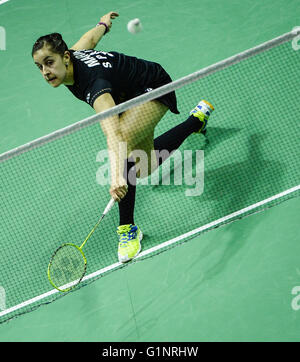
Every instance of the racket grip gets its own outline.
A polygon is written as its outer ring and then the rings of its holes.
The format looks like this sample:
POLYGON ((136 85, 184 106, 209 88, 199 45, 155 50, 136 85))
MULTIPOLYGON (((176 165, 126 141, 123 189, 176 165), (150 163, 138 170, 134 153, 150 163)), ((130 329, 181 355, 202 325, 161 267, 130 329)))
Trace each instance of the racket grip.
POLYGON ((111 199, 107 205, 103 213, 103 215, 105 215, 110 211, 113 206, 115 202, 115 201, 112 197, 111 199))

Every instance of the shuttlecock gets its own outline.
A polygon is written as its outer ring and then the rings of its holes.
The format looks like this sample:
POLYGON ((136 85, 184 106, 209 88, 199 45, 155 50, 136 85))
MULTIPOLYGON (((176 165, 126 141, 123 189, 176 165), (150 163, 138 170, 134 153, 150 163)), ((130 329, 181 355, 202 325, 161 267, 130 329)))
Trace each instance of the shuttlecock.
POLYGON ((136 19, 130 20, 127 25, 127 28, 130 33, 134 34, 139 33, 142 29, 142 25, 139 19, 137 17, 136 19))

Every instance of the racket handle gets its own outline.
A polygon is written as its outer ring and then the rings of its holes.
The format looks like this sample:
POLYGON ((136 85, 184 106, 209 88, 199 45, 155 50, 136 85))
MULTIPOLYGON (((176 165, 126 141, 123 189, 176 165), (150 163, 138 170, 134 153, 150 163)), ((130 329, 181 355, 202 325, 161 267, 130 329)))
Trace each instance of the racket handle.
POLYGON ((107 205, 103 213, 103 216, 107 214, 111 209, 113 206, 115 202, 115 201, 112 197, 111 199, 107 205))

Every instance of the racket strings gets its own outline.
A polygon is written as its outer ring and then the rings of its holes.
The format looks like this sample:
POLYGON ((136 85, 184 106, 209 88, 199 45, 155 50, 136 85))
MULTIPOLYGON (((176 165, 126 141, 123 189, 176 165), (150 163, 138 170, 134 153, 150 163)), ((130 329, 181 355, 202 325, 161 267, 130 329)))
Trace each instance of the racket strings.
POLYGON ((61 287, 67 284, 74 282, 75 285, 79 283, 84 275, 86 270, 86 261, 84 256, 79 248, 73 245, 63 245, 55 252, 49 265, 49 275, 50 279, 55 286, 56 287, 61 287))

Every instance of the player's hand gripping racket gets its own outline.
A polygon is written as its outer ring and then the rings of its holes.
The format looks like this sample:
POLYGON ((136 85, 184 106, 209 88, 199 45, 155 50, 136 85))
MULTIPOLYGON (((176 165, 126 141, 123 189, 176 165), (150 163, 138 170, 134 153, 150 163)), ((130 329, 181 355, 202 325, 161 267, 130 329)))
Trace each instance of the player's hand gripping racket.
POLYGON ((53 287, 62 292, 66 292, 78 285, 84 276, 86 271, 87 261, 82 249, 87 241, 97 228, 104 217, 112 208, 115 202, 113 198, 111 198, 104 211, 101 217, 80 246, 70 243, 64 243, 53 253, 48 266, 48 278, 53 287))

